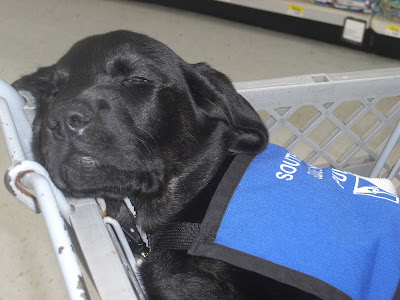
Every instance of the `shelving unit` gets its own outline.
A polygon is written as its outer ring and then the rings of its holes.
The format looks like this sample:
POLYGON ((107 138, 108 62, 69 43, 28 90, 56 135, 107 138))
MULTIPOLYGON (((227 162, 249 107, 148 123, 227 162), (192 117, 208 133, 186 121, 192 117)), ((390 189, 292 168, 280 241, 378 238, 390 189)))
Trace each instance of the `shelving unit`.
POLYGON ((366 14, 351 12, 347 11, 314 4, 309 1, 303 0, 293 0, 289 1, 283 0, 215 0, 217 1, 232 4, 248 7, 255 9, 279 14, 301 18, 318 22, 340 26, 344 25, 344 20, 349 17, 361 20, 365 22, 369 25, 370 21, 370 15, 366 14))
POLYGON ((341 38, 343 43, 359 44, 359 46, 373 50, 377 50, 383 55, 386 49, 388 56, 400 57, 400 24, 392 21, 386 18, 381 14, 367 14, 337 9, 329 7, 314 4, 307 0, 291 0, 289 1, 283 0, 215 0, 228 4, 241 6, 272 13, 303 19, 307 22, 308 21, 328 24, 339 27, 338 29, 342 31, 341 38))
POLYGON ((371 27, 374 31, 375 32, 382 35, 390 37, 394 37, 400 39, 400 23, 398 23, 388 20, 387 18, 380 14, 375 14, 371 19, 371 27))
POLYGON ((383 15, 377 14, 372 17, 371 22, 371 30, 374 34, 371 42, 372 46, 372 50, 380 54, 390 56, 396 58, 400 58, 400 23, 393 22, 384 17, 383 15))
POLYGON ((373 52, 390 57, 400 58, 400 24, 392 21, 379 14, 367 14, 338 9, 314 4, 309 0, 162 0, 141 0, 145 2, 149 2, 191 10, 249 24, 298 35, 373 52))

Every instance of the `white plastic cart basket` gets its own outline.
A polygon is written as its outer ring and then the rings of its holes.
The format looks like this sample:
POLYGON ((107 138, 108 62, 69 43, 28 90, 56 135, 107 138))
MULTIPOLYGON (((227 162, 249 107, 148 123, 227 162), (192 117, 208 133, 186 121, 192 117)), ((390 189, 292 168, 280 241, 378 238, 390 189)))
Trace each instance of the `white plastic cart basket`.
MULTIPOLYGON (((259 113, 267 126, 271 135, 271 142, 281 145, 311 164, 324 167, 330 167, 372 177, 385 177, 393 180, 399 194, 400 188, 400 175, 398 171, 400 166, 400 68, 337 74, 319 74, 260 81, 241 82, 234 85, 237 89, 254 107, 259 113)), ((119 225, 116 221, 102 215, 103 205, 101 199, 67 199, 52 183, 46 170, 34 161, 30 148, 30 141, 32 136, 31 123, 34 116, 34 100, 26 93, 24 98, 7 83, 0 79, 0 123, 12 164, 5 176, 5 183, 9 191, 20 201, 36 213, 42 212, 64 279, 69 294, 71 299, 90 299, 78 262, 76 252, 87 268, 101 299, 145 299, 138 280, 136 260, 129 248, 128 243, 119 225)))

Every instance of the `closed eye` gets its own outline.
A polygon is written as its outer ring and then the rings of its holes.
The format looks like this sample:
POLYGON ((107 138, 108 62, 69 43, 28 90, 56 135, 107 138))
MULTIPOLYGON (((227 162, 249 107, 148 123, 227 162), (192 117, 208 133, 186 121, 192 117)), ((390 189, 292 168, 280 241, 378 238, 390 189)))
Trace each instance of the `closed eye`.
POLYGON ((58 95, 59 94, 59 90, 58 89, 50 91, 47 95, 45 95, 43 100, 47 103, 51 103, 58 95))
POLYGON ((50 96, 53 97, 53 98, 58 96, 59 92, 60 91, 56 90, 52 92, 50 96))
POLYGON ((149 80, 143 77, 137 76, 133 76, 128 78, 127 78, 123 80, 123 83, 131 82, 133 83, 137 82, 138 83, 145 83, 149 82, 149 80))

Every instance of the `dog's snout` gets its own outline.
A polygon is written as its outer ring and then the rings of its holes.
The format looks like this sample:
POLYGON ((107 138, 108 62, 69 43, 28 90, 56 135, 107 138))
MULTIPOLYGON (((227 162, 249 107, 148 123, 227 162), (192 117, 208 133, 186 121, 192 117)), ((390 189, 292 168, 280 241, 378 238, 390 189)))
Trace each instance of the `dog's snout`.
POLYGON ((60 140, 64 138, 67 133, 81 133, 90 121, 92 117, 93 112, 88 106, 79 104, 69 104, 71 105, 61 107, 53 111, 48 118, 47 127, 52 131, 55 138, 60 140))

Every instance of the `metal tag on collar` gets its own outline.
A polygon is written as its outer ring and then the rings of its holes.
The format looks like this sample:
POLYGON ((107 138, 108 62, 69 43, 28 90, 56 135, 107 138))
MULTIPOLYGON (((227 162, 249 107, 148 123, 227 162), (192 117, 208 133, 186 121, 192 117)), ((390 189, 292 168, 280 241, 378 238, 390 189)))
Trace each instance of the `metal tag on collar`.
POLYGON ((124 200, 127 207, 131 213, 133 217, 133 222, 129 224, 131 226, 123 226, 122 228, 125 234, 130 247, 133 253, 140 255, 145 259, 148 255, 149 250, 148 245, 148 240, 147 235, 135 221, 136 217, 136 212, 134 207, 127 196, 124 200))

